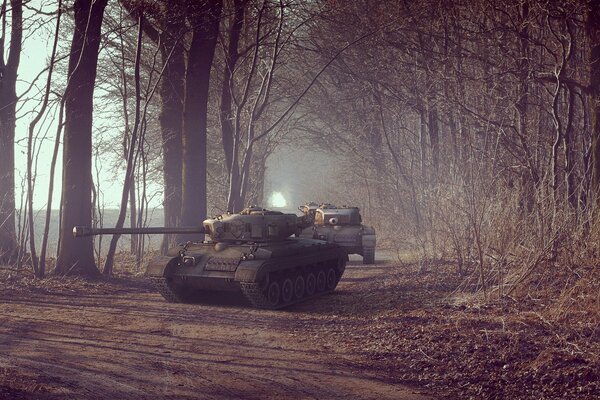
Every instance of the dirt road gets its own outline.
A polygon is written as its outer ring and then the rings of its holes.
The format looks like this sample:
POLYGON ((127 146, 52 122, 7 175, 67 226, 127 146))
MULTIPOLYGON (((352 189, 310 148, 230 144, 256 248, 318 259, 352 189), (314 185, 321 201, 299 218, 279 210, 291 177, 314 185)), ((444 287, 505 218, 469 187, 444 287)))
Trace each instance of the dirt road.
POLYGON ((47 399, 77 398, 86 399, 218 399, 233 398, 256 399, 276 398, 313 399, 429 399, 411 389, 386 380, 378 371, 364 367, 358 354, 346 345, 339 332, 352 327, 358 320, 345 317, 357 309, 353 296, 356 291, 376 290, 379 276, 386 273, 386 266, 366 267, 355 263, 349 266, 335 293, 282 311, 253 310, 236 298, 225 298, 193 304, 171 304, 166 302, 141 280, 131 279, 114 282, 93 283, 56 281, 45 287, 2 287, 0 294, 0 398, 47 399))

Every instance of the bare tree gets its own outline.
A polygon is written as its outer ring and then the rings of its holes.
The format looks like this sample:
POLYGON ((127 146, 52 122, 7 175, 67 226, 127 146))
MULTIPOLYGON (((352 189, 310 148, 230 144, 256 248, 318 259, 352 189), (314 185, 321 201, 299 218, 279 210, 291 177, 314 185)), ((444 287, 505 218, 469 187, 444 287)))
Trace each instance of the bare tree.
MULTIPOLYGON (((150 40, 159 45, 163 67, 163 78, 160 85, 161 108, 160 121, 162 136, 164 188, 164 214, 166 227, 180 224, 183 216, 189 221, 201 222, 206 216, 206 127, 210 75, 221 15, 222 1, 212 1, 200 3, 188 1, 180 3, 165 5, 148 4, 146 8, 149 20, 145 26, 144 31, 150 40), (185 187, 186 198, 182 198, 185 187)), ((122 1, 123 5, 132 12, 146 3, 133 1, 122 1)), ((172 244, 173 235, 165 235, 162 245, 163 252, 172 244)), ((182 236, 178 240, 186 240, 182 236)))
POLYGON ((3 0, 0 12, 2 26, 0 35, 0 155, 0 200, 0 262, 6 262, 10 260, 16 255, 17 247, 15 224, 15 178, 14 149, 17 97, 16 93, 17 71, 19 66, 22 47, 22 0, 10 0, 10 10, 7 9, 7 0, 3 0), (6 52, 5 47, 7 42, 6 27, 9 10, 11 19, 10 45, 8 51, 8 59, 3 59, 6 52))
MULTIPOLYGON (((141 132, 141 121, 142 117, 141 102, 142 101, 141 94, 140 69, 142 42, 142 36, 144 21, 143 10, 138 10, 138 31, 136 51, 134 66, 135 98, 135 115, 127 150, 126 169, 122 192, 121 204, 119 213, 115 228, 122 228, 126 215, 127 206, 133 184, 137 156, 139 149, 138 143, 141 132)), ((111 240, 103 271, 104 275, 110 275, 112 272, 117 243, 120 235, 114 234, 111 240)))
MULTIPOLYGON (((192 30, 192 36, 188 54, 185 81, 185 91, 183 117, 183 168, 181 219, 187 224, 200 224, 206 218, 207 204, 207 112, 210 78, 214 54, 218 37, 219 26, 222 7, 222 1, 211 1, 204 3, 188 2, 187 18, 192 30)), ((180 236, 180 240, 186 240, 187 236, 180 236)))
MULTIPOLYGON (((49 101, 59 36, 62 11, 62 0, 59 0, 57 7, 57 17, 52 49, 48 68, 48 72, 45 91, 41 106, 37 114, 30 124, 29 128, 28 145, 27 172, 28 190, 27 203, 30 235, 30 249, 34 273, 39 277, 44 277, 46 270, 45 262, 52 201, 53 183, 56 159, 54 157, 51 164, 51 178, 46 213, 46 217, 39 260, 35 250, 34 218, 33 199, 34 184, 32 175, 33 159, 32 159, 33 135, 36 126, 45 114, 49 101)), ((59 115, 59 131, 62 129, 63 103, 61 101, 59 115)), ((54 146, 58 145, 57 139, 54 146)), ((52 154, 56 156, 56 151, 52 154)))
POLYGON ((222 138, 229 184, 227 210, 238 213, 244 206, 248 190, 256 143, 265 136, 266 132, 257 132, 255 128, 269 106, 276 71, 281 53, 283 28, 285 23, 285 6, 283 2, 276 4, 266 0, 256 4, 242 0, 234 0, 227 33, 228 41, 223 47, 225 55, 220 107, 220 115, 222 138), (244 30, 244 21, 253 21, 245 30, 252 33, 245 35, 243 43, 244 48, 240 49, 241 41, 244 30))
MULTIPOLYGON (((159 45, 163 72, 159 90, 161 105, 159 118, 162 138, 162 148, 164 188, 163 201, 165 226, 170 227, 180 225, 182 197, 183 173, 182 169, 183 149, 183 105, 185 89, 185 74, 186 70, 185 55, 185 36, 187 32, 186 19, 186 2, 149 6, 143 2, 121 0, 124 7, 134 15, 138 12, 137 8, 144 4, 144 10, 148 17, 148 21, 144 24, 144 33, 155 45, 159 45)), ((164 253, 172 243, 173 235, 165 235, 161 246, 164 253)))
POLYGON ((91 199, 92 185, 92 137, 93 97, 103 14, 108 0, 76 0, 73 6, 75 21, 68 71, 69 79, 65 95, 65 119, 63 157, 63 177, 61 214, 60 245, 57 261, 56 271, 62 274, 95 275, 99 273, 95 264, 92 238, 73 238, 72 228, 77 225, 92 225, 92 203, 91 199))
POLYGON ((592 156, 592 185, 593 191, 596 197, 596 202, 600 202, 600 1, 596 0, 592 0, 589 4, 590 9, 587 18, 587 31, 590 48, 589 58, 590 62, 590 87, 592 95, 591 102, 591 110, 593 124, 592 131, 592 148, 591 152, 592 156))

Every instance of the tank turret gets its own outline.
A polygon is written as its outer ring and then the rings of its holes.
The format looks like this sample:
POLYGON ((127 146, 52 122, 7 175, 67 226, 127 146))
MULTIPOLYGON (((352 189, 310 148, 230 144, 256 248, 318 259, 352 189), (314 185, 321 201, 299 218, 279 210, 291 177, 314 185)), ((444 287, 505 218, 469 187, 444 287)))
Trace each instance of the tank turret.
POLYGON ((147 265, 146 274, 164 298, 173 302, 185 302, 193 300, 198 292, 223 291, 241 291, 253 306, 260 308, 276 309, 333 291, 343 274, 348 257, 344 249, 335 244, 310 238, 290 237, 300 235, 302 230, 314 224, 314 213, 308 213, 298 216, 251 206, 238 213, 228 213, 206 219, 199 227, 107 228, 74 227, 73 232, 76 237, 107 234, 158 234, 199 233, 199 240, 178 245, 168 250, 167 254, 154 259, 147 265), (209 236, 206 241, 203 235, 209 236))
POLYGON ((277 211, 271 211, 254 205, 243 210, 238 214, 225 214, 205 220, 203 224, 205 231, 214 242, 270 242, 283 240, 293 235, 300 234, 303 229, 309 226, 314 222, 312 217, 304 215, 299 217, 294 214, 287 214, 277 211))

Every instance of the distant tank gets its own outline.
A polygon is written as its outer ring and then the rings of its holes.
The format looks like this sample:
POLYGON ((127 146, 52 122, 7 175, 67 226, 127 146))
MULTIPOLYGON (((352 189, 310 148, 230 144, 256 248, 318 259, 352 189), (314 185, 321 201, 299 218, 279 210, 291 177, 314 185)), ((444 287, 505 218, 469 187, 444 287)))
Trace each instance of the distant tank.
POLYGON ((198 242, 189 242, 169 249, 166 256, 157 257, 148 264, 146 273, 162 296, 170 302, 190 302, 201 291, 241 291, 254 307, 268 309, 278 309, 334 290, 344 272, 348 257, 344 249, 337 245, 320 240, 289 236, 301 234, 302 229, 313 224, 313 217, 309 215, 298 216, 253 206, 245 209, 238 214, 229 213, 206 219, 200 227, 153 228, 106 228, 74 227, 73 232, 75 237, 106 234, 158 234, 195 233, 201 235, 198 242), (211 240, 201 241, 204 234, 208 235, 211 240))
POLYGON ((362 224, 362 219, 359 208, 346 206, 338 207, 334 205, 326 203, 319 205, 316 203, 308 203, 299 208, 307 218, 314 219, 314 224, 304 229, 299 237, 324 240, 330 243, 337 244, 346 250, 348 254, 360 254, 363 258, 363 264, 373 264, 375 260, 376 237, 374 228, 370 226, 362 224))

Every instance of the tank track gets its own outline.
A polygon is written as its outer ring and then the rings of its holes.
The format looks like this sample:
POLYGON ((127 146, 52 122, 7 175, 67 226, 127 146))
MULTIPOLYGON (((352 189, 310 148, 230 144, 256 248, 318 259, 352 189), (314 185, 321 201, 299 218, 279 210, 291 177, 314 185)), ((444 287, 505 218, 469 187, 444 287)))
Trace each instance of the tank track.
POLYGON ((331 289, 316 293, 310 296, 305 295, 300 298, 294 298, 288 302, 281 302, 276 305, 271 304, 268 300, 260 283, 254 282, 240 282, 240 287, 243 294, 250 303, 250 304, 256 308, 276 310, 317 297, 333 292, 337 286, 345 269, 345 265, 340 270, 339 276, 336 278, 335 286, 331 289))
POLYGON ((240 282, 241 290, 243 294, 251 304, 253 306, 257 308, 266 309, 276 309, 278 306, 273 306, 269 303, 260 286, 258 283, 250 282, 240 282))
POLYGON ((364 247, 362 257, 363 255, 363 264, 374 264, 375 262, 375 248, 365 248, 364 247))
POLYGON ((269 303, 258 283, 250 283, 242 282, 241 285, 242 293, 254 307, 262 309, 269 309, 274 310, 279 309, 317 297, 333 292, 335 289, 323 291, 310 296, 305 296, 299 299, 293 299, 292 301, 285 303, 280 303, 274 306, 269 303))
POLYGON ((177 303, 181 303, 186 301, 185 295, 181 291, 176 289, 166 278, 162 277, 152 277, 150 279, 154 287, 168 302, 177 303))

